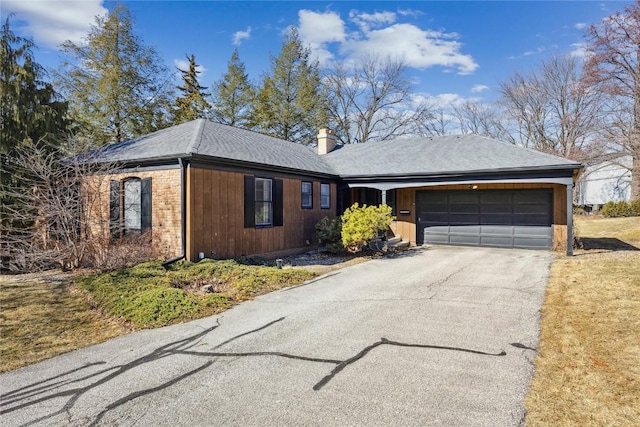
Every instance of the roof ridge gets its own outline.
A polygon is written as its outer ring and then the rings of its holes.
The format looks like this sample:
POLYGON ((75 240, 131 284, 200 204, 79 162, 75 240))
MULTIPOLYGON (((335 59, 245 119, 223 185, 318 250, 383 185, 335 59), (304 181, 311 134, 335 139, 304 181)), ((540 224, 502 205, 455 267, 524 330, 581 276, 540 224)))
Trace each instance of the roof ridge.
POLYGON ((200 118, 195 120, 196 122, 196 128, 194 131, 188 146, 187 145, 186 154, 193 154, 197 152, 202 141, 202 135, 205 127, 206 119, 200 118))

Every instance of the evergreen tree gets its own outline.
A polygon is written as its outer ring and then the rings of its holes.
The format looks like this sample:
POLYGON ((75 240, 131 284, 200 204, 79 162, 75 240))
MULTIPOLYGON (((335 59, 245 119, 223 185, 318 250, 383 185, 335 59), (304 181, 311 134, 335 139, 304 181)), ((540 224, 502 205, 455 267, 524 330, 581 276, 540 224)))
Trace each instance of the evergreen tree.
POLYGON ((57 75, 61 88, 69 100, 73 116, 82 125, 81 133, 101 145, 111 142, 117 142, 162 128, 168 124, 166 119, 171 95, 171 81, 168 71, 154 48, 144 45, 140 37, 134 34, 131 14, 124 5, 120 4, 106 17, 96 17, 96 23, 91 28, 83 44, 78 45, 70 41, 63 43, 62 48, 74 61, 65 61, 57 75))
MULTIPOLYGON (((35 60, 32 52, 35 46, 32 41, 15 35, 10 28, 10 15, 2 26, 0 33, 0 211, 0 235, 11 220, 7 216, 7 209, 16 202, 8 194, 27 191, 23 180, 24 176, 16 166, 17 155, 26 146, 39 143, 50 153, 62 139, 68 127, 67 105, 54 90, 51 84, 44 81, 47 76, 46 71, 35 60)), ((3 236, 0 240, 7 243, 3 236)))
POLYGON ((213 85, 212 90, 213 94, 212 99, 213 108, 212 112, 212 116, 214 120, 220 123, 242 128, 249 128, 251 104, 254 96, 254 90, 246 72, 244 64, 240 61, 237 49, 235 49, 228 63, 227 72, 213 85))
POLYGON ((32 41, 15 35, 10 28, 10 15, 4 23, 0 32, 0 100, 1 104, 0 121, 0 153, 7 156, 12 154, 20 144, 28 142, 37 142, 42 139, 52 140, 63 134, 68 125, 67 114, 67 105, 55 91, 50 83, 43 81, 48 76, 43 67, 35 61, 32 51, 36 47, 32 41))
POLYGON ((252 125, 264 133, 286 140, 307 144, 313 142, 318 129, 327 124, 327 102, 320 75, 318 63, 310 60, 310 50, 303 47, 296 28, 291 28, 285 37, 279 57, 271 56, 271 72, 264 77, 253 104, 252 125))
POLYGON ((188 70, 183 70, 178 68, 181 74, 183 84, 176 87, 183 95, 176 98, 175 104, 176 109, 174 112, 176 124, 182 123, 201 118, 206 118, 212 106, 204 99, 211 94, 203 92, 206 88, 200 85, 198 81, 198 76, 201 72, 197 69, 198 67, 195 61, 195 55, 187 56, 189 63, 188 70))

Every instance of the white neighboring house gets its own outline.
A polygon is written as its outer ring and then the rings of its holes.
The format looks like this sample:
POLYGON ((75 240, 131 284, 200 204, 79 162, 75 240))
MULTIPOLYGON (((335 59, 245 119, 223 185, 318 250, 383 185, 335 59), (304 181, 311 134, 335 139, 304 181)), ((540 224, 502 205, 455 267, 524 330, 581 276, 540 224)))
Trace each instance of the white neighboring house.
POLYGON ((631 155, 621 155, 592 165, 586 166, 577 184, 578 188, 578 204, 598 210, 601 206, 610 201, 616 202, 621 201, 630 201, 631 187, 631 173, 632 159, 631 155))

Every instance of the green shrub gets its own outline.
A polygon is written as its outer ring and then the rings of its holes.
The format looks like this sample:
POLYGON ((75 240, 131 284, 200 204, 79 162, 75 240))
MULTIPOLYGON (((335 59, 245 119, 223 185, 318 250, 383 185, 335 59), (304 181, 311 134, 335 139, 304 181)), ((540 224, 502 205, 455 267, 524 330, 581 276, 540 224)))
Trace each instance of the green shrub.
POLYGON ((315 225, 315 236, 320 246, 324 248, 328 251, 334 253, 340 252, 343 248, 342 243, 342 223, 341 218, 337 217, 331 219, 326 216, 315 225))
POLYGON ((363 205, 362 208, 356 203, 346 210, 342 216, 342 244, 349 252, 359 252, 365 244, 373 240, 378 236, 380 232, 385 232, 395 218, 391 214, 391 207, 386 205, 374 206, 363 205))
POLYGON ((103 312, 142 328, 162 326, 214 314, 243 300, 284 287, 298 284, 315 277, 315 273, 298 269, 277 269, 270 267, 243 265, 231 260, 212 260, 206 259, 197 263, 182 261, 173 264, 169 270, 165 270, 160 262, 149 262, 115 272, 79 277, 76 281, 77 286, 89 293, 93 302, 103 312), (217 290, 213 293, 204 293, 200 291, 204 284, 214 284, 217 290))
POLYGON ((640 200, 635 200, 631 202, 619 201, 621 202, 614 202, 610 201, 605 204, 600 211, 603 216, 612 218, 619 217, 640 216, 640 200))

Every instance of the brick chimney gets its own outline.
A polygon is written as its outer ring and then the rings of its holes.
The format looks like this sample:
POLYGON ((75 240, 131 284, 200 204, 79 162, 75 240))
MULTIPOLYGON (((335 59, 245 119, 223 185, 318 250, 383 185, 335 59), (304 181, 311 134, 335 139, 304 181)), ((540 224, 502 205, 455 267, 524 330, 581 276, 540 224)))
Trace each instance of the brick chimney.
POLYGON ((335 147, 337 143, 336 137, 335 137, 330 129, 323 128, 319 130, 317 137, 318 143, 318 154, 323 155, 328 153, 332 151, 335 147))

